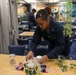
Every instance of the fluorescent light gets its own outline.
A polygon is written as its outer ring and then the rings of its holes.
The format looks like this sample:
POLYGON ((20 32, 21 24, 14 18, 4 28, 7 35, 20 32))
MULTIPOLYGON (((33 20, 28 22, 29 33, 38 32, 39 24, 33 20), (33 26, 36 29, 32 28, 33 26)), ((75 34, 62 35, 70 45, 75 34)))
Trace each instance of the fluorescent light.
MULTIPOLYGON (((60 2, 60 0, 43 0, 43 2, 47 2, 51 3, 56 2, 60 2)), ((29 3, 30 1, 30 3, 37 2, 42 2, 42 0, 24 0, 29 3)))
POLYGON ((60 2, 60 0, 50 0, 48 1, 53 3, 54 2, 60 2))

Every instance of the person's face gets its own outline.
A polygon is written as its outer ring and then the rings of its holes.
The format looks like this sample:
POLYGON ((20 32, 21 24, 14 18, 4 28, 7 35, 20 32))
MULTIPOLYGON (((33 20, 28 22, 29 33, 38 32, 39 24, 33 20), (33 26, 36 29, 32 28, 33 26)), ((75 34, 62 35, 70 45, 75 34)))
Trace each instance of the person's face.
POLYGON ((36 21, 39 26, 42 30, 45 30, 49 28, 49 19, 43 20, 41 18, 37 18, 36 21))

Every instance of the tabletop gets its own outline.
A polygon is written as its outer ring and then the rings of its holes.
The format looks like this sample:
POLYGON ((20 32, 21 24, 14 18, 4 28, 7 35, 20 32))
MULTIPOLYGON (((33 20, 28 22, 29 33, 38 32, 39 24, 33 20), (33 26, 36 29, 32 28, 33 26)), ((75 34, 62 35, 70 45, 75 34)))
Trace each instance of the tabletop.
POLYGON ((23 32, 20 34, 18 35, 21 36, 33 36, 34 32, 30 31, 27 31, 23 32))
MULTIPOLYGON (((0 55, 0 75, 26 75, 24 71, 17 71, 14 66, 13 66, 8 62, 10 62, 10 58, 9 55, 1 54, 0 55)), ((76 70, 74 69, 68 69, 66 72, 62 72, 60 68, 59 68, 57 64, 57 60, 56 59, 52 59, 50 60, 45 63, 43 63, 50 67, 51 70, 47 73, 42 73, 39 75, 76 75, 76 70)), ((20 62, 25 63, 26 61, 25 60, 25 56, 15 56, 16 64, 17 66, 20 62)), ((68 60, 67 59, 66 64, 72 63, 76 64, 76 61, 74 60, 70 60, 72 61, 68 60)))

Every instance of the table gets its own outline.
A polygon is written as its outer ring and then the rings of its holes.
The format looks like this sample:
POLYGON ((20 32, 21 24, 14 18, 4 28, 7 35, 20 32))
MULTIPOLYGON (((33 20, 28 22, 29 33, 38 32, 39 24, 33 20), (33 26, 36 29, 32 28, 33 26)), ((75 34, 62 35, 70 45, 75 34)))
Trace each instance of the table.
MULTIPOLYGON (((10 59, 9 55, 0 54, 0 75, 25 75, 25 72, 21 71, 19 71, 15 70, 15 67, 11 65, 10 65, 9 61, 10 63, 10 59)), ((24 62, 24 57, 22 56, 17 56, 15 57, 17 66, 19 63, 20 62, 24 62)))
MULTIPOLYGON (((24 71, 19 71, 15 70, 14 66, 10 65, 9 60, 10 60, 9 55, 1 54, 0 55, 0 75, 26 75, 24 71)), ((66 72, 62 72, 60 68, 58 67, 56 59, 52 59, 50 60, 45 63, 44 64, 48 65, 51 69, 52 67, 52 71, 48 73, 41 73, 41 75, 76 75, 76 70, 74 69, 70 69, 66 72)), ((20 62, 24 62, 22 63, 27 62, 25 60, 25 56, 15 56, 16 64, 17 66, 19 63, 20 62)), ((66 64, 67 62, 67 64, 70 63, 75 63, 76 65, 76 61, 74 60, 69 61, 71 60, 67 60, 66 64)))
POLYGON ((24 32, 23 32, 20 34, 18 35, 21 37, 26 37, 33 36, 34 32, 26 31, 24 32))

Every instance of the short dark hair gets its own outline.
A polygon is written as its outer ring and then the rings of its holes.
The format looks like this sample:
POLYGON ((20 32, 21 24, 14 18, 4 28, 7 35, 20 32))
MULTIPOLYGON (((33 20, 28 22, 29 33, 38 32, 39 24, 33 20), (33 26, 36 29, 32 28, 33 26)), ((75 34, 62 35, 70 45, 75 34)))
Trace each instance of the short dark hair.
POLYGON ((36 9, 32 9, 33 12, 36 12, 36 9))
POLYGON ((48 11, 44 9, 40 9, 37 13, 36 16, 36 20, 38 18, 42 18, 42 20, 45 20, 50 16, 48 11))

